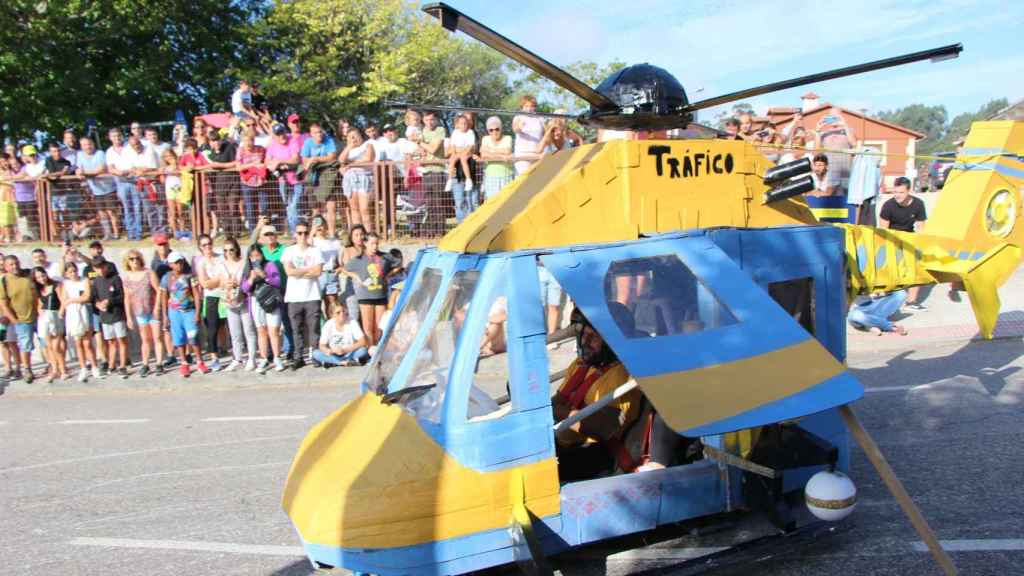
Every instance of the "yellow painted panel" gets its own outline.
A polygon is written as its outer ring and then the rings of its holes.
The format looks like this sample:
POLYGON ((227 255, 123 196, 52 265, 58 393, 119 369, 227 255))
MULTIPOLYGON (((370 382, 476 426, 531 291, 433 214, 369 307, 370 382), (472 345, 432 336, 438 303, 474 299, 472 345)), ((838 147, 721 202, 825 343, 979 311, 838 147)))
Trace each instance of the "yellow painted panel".
POLYGON ((508 526, 512 518, 510 485, 512 474, 522 474, 527 507, 540 517, 559 513, 559 488, 556 461, 551 459, 516 468, 484 473, 460 465, 422 430, 413 417, 396 405, 386 406, 374 394, 366 394, 340 408, 315 427, 304 440, 290 470, 282 505, 305 541, 316 544, 350 548, 391 548, 447 539, 508 526))
POLYGON ((841 373, 844 367, 814 339, 810 338, 801 343, 779 350, 733 362, 686 371, 647 377, 638 379, 640 387, 670 426, 676 430, 684 430, 733 416, 805 390, 841 373))

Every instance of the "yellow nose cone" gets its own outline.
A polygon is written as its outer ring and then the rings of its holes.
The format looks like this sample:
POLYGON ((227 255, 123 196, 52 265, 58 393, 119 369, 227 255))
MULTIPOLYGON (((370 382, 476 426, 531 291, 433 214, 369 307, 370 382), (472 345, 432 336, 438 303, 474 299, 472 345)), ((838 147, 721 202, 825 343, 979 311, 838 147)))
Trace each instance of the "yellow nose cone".
MULTIPOLYGON (((511 516, 510 475, 514 468, 491 472, 481 472, 462 466, 443 450, 418 424, 415 418, 396 405, 383 405, 377 395, 365 394, 336 411, 319 424, 306 436, 292 465, 283 496, 283 507, 306 543, 343 548, 387 548, 416 545, 508 526, 511 516)), ((520 467, 526 480, 526 498, 535 514, 542 516, 558 513, 558 480, 554 458, 520 467)))

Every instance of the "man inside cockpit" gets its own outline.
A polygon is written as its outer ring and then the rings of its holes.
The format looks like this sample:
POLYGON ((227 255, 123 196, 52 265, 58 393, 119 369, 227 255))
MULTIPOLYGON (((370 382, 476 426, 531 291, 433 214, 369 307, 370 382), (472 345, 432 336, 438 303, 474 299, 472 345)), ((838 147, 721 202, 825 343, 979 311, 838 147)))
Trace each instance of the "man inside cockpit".
MULTIPOLYGON (((594 414, 556 434, 556 450, 560 480, 564 482, 593 478, 619 469, 631 472, 637 465, 622 442, 626 433, 638 419, 643 399, 640 389, 634 389, 594 414)), ((626 383, 630 377, 626 369, 599 333, 578 309, 574 309, 570 320, 576 334, 578 356, 569 367, 564 381, 551 399, 555 421, 560 422, 587 406, 614 392, 617 387, 626 383)), ((609 310, 614 315, 629 314, 628 309, 617 302, 609 302, 609 310)), ((627 319, 632 325, 632 316, 627 319)))

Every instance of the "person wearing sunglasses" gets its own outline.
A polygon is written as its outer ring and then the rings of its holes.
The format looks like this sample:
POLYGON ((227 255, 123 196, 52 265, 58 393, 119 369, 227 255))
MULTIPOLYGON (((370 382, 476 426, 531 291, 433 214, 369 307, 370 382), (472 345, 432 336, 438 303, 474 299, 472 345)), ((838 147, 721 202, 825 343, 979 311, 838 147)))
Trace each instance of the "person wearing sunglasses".
POLYGON ((206 331, 206 351, 211 355, 211 361, 209 365, 204 364, 201 360, 197 363, 197 367, 201 373, 220 370, 218 337, 224 322, 219 310, 221 298, 223 294, 221 287, 221 271, 223 267, 223 261, 219 254, 214 252, 212 237, 206 234, 201 234, 198 240, 200 252, 194 259, 194 264, 200 289, 204 323, 206 331))
POLYGON ((155 353, 155 370, 158 375, 163 373, 163 359, 162 334, 160 316, 157 312, 156 307, 159 285, 156 273, 146 267, 142 254, 135 248, 126 253, 123 263, 125 271, 122 277, 125 294, 124 302, 127 326, 130 331, 138 330, 141 343, 141 359, 142 365, 138 373, 139 377, 146 377, 150 372, 149 361, 152 349, 155 353))
POLYGON ((257 330, 249 310, 248 295, 241 288, 246 262, 242 257, 239 245, 232 237, 223 243, 223 266, 220 283, 223 291, 223 301, 227 310, 227 317, 232 349, 232 362, 227 366, 227 371, 233 371, 243 366, 243 360, 247 349, 248 357, 244 364, 245 371, 253 371, 256 366, 257 344, 257 330))
POLYGON ((514 171, 511 163, 513 144, 511 135, 503 135, 501 119, 496 116, 491 116, 486 120, 487 135, 480 141, 480 157, 486 164, 484 171, 483 191, 485 200, 495 196, 508 184, 514 179, 514 171))
POLYGON ((320 306, 321 296, 318 281, 323 269, 324 259, 320 249, 310 243, 310 226, 305 220, 299 220, 295 227, 295 244, 286 248, 281 258, 288 280, 284 293, 284 299, 290 324, 293 332, 294 341, 292 370, 297 370, 305 365, 307 354, 312 354, 312 347, 318 343, 320 335, 320 306))

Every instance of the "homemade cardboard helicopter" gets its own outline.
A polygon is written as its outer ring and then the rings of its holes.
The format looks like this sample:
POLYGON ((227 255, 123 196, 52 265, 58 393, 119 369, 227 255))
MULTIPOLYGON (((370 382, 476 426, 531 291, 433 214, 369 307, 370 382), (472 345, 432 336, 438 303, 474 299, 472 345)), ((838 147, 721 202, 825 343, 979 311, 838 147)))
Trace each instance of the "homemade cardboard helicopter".
MULTIPOLYGON (((552 153, 474 212, 435 247, 420 252, 363 385, 363 393, 318 424, 304 439, 290 471, 282 502, 315 566, 384 574, 458 574, 520 560, 541 570, 544 556, 588 543, 699 517, 746 509, 763 510, 782 532, 795 529, 794 500, 803 500, 820 518, 839 519, 853 510, 856 491, 843 473, 849 466, 848 431, 860 443, 948 574, 956 570, 849 407, 864 391, 844 366, 846 295, 935 282, 963 281, 986 336, 991 335, 999 305, 994 291, 1021 259, 1020 194, 1023 163, 1000 152, 1024 146, 1024 128, 1011 123, 976 124, 966 143, 968 155, 991 154, 986 162, 962 163, 951 175, 924 237, 859 226, 819 224, 799 196, 810 184, 808 163, 774 166, 748 142, 713 139, 613 141, 552 153), (642 392, 648 417, 635 431, 650 438, 655 421, 674 438, 699 439, 702 454, 671 452, 659 468, 560 483, 553 432, 586 417, 585 410, 560 423, 553 420, 550 384, 565 372, 550 364, 539 274, 551 273, 629 371, 630 381, 613 395, 642 392), (480 345, 495 309, 505 311, 506 370, 487 372, 480 345)), ((667 71, 647 65, 629 66, 594 89, 452 8, 438 3, 424 8, 450 30, 461 30, 550 78, 592 105, 579 121, 602 128, 641 130, 687 127, 693 110, 808 83, 925 59, 955 57, 962 48, 956 45, 786 81, 693 103, 667 71)))

